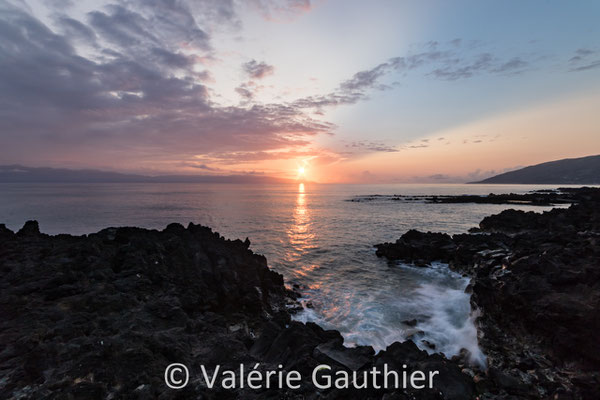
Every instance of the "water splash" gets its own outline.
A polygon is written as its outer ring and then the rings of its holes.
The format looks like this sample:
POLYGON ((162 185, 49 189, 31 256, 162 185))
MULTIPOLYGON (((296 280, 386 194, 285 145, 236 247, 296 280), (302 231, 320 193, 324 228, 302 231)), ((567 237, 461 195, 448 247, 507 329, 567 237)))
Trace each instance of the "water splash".
POLYGON ((470 295, 464 292, 470 279, 451 271, 446 264, 436 263, 426 268, 403 264, 399 264, 394 272, 398 279, 397 286, 392 285, 393 279, 386 285, 373 285, 365 289, 358 285, 315 290, 309 289, 304 292, 303 304, 311 304, 294 317, 303 322, 312 321, 330 329, 337 329, 342 333, 346 345, 372 345, 376 351, 382 350, 395 341, 413 340, 419 348, 430 353, 438 352, 450 357, 460 354, 463 349, 467 351, 469 361, 474 365, 484 368, 486 363, 486 357, 479 348, 475 321, 478 311, 472 312, 470 304, 470 295))

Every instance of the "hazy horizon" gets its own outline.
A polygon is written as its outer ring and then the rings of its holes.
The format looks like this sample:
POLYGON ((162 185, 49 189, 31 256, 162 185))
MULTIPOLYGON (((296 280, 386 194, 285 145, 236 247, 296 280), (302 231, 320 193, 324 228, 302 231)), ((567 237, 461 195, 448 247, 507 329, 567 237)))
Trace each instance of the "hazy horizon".
POLYGON ((514 169, 560 159, 600 154, 600 116, 597 111, 600 100, 600 3, 592 1, 567 3, 555 1, 457 2, 382 1, 374 3, 334 0, 260 0, 142 1, 0 0, 0 165, 96 170, 145 175, 255 176, 329 183, 459 183, 479 180, 514 169))
MULTIPOLYGON (((276 177, 258 173, 215 175, 192 173, 171 174, 167 173, 141 174, 95 169, 78 169, 43 167, 31 167, 18 164, 11 165, 0 165, 0 183, 36 183, 45 182, 68 183, 209 183, 256 184, 330 184, 343 182, 320 182, 307 179, 304 175, 298 176, 294 179, 276 177)), ((578 164, 572 164, 565 170, 565 164, 561 163, 558 170, 548 169, 549 164, 557 164, 553 161, 565 162, 573 159, 554 160, 530 167, 544 167, 535 175, 528 174, 529 182, 502 182, 474 181, 447 180, 437 183, 435 179, 421 180, 417 176, 410 180, 401 180, 382 182, 348 182, 356 184, 434 184, 442 185, 449 184, 505 184, 545 185, 549 184, 566 185, 597 185, 596 180, 587 180, 591 177, 597 180, 597 174, 580 175, 586 170, 594 167, 590 165, 589 160, 600 158, 600 154, 574 159, 578 164), (549 179, 556 174, 560 174, 562 178, 570 177, 566 179, 549 179)), ((511 171, 518 172, 530 170, 530 168, 522 168, 511 171)), ((501 173, 492 177, 496 178, 505 177, 506 173, 501 173)))

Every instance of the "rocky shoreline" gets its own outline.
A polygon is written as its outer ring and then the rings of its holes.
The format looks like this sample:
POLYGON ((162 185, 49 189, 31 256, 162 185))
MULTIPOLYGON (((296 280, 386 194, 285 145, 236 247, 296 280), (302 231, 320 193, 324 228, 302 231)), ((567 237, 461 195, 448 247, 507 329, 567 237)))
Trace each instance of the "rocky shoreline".
POLYGON ((600 353, 594 333, 599 327, 600 196, 596 190, 578 192, 575 206, 542 214, 507 211, 483 220, 477 233, 452 236, 410 231, 396 242, 378 245, 377 255, 425 266, 436 259, 449 263, 452 268, 472 277, 472 306, 482 312, 479 318, 480 343, 490 362, 486 371, 467 364, 468 353, 450 360, 418 349, 413 342, 395 343, 376 355, 370 346, 345 348, 340 333, 291 320, 298 306, 296 293, 286 289, 281 275, 269 269, 265 258, 250 251, 250 241, 228 240, 204 226, 171 224, 161 231, 136 228, 110 228, 85 236, 51 235, 40 233, 37 222, 31 220, 16 234, 0 224, 0 398, 11 399, 244 399, 248 398, 327 399, 369 398, 374 399, 499 399, 522 398, 583 399, 600 398, 598 376, 600 353), (440 371, 432 389, 318 389, 307 379, 318 364, 331 365, 334 371, 367 371, 385 364, 400 371, 404 365, 423 371, 440 371), (301 371, 303 379, 299 389, 208 388, 201 378, 200 367, 236 369, 242 364, 252 367, 258 363, 260 371, 282 369, 301 371), (182 390, 169 389, 164 382, 165 367, 172 363, 184 363, 190 370, 190 383, 182 390))
POLYGON ((479 227, 470 233, 451 236, 439 233, 409 231, 396 242, 377 245, 377 256, 424 266, 435 260, 447 262, 453 270, 461 272, 472 278, 470 286, 472 308, 479 310, 478 327, 481 333, 480 345, 488 358, 487 385, 496 386, 487 393, 483 393, 482 398, 494 398, 496 391, 520 398, 546 398, 589 399, 600 398, 600 342, 596 333, 600 331, 600 189, 571 190, 577 203, 566 209, 554 209, 543 214, 510 210, 483 219, 479 227))
POLYGON ((31 221, 16 233, 0 226, 0 371, 0 398, 7 399, 157 399, 348 398, 437 398, 458 399, 474 397, 475 387, 472 378, 461 371, 460 364, 438 355, 431 356, 411 342, 395 343, 376 355, 371 347, 345 348, 339 331, 327 331, 312 323, 304 324, 291 320, 292 311, 298 307, 295 294, 285 288, 282 276, 268 268, 266 259, 249 250, 250 241, 226 240, 208 228, 191 224, 187 228, 175 223, 161 231, 132 228, 111 228, 86 236, 40 234, 37 222, 31 221), (366 371, 385 364, 400 370, 403 364, 424 371, 441 371, 433 389, 399 391, 368 389, 340 389, 318 390, 309 380, 311 371, 320 364, 330 365, 334 371, 366 371), (283 369, 300 371, 304 379, 299 389, 209 389, 201 377, 201 365, 212 371, 219 365, 223 369, 237 369, 241 363, 252 369, 258 362, 260 371, 275 370, 281 364, 283 369), (170 363, 182 363, 190 369, 190 382, 184 389, 172 390, 164 383, 164 370, 170 363))
POLYGON ((469 195, 465 194, 461 195, 383 195, 377 194, 356 196, 346 201, 353 202, 397 202, 408 203, 413 202, 432 203, 455 204, 506 204, 540 206, 567 205, 576 203, 583 197, 587 195, 593 195, 596 189, 592 188, 585 187, 581 188, 565 188, 537 190, 521 194, 509 193, 505 194, 469 195))

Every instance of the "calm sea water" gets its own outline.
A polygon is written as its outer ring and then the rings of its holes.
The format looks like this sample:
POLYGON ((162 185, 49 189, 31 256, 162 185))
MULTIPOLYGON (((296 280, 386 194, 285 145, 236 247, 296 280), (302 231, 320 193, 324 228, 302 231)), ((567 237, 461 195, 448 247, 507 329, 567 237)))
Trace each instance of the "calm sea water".
MULTIPOLYGON (((15 231, 28 219, 37 219, 43 232, 51 234, 63 233, 86 234, 111 226, 136 226, 161 229, 171 222, 206 224, 230 239, 250 237, 252 250, 266 256, 271 267, 284 275, 287 285, 300 285, 304 303, 311 306, 297 316, 300 320, 317 322, 326 328, 337 329, 344 335, 346 345, 369 344, 378 350, 397 340, 413 339, 423 350, 434 351, 424 341, 434 344, 436 350, 452 357, 463 347, 471 350, 474 360, 482 361, 484 357, 478 350, 468 295, 463 292, 469 280, 452 272, 443 263, 427 268, 388 262, 375 256, 374 244, 394 240, 411 228, 460 234, 475 226, 484 217, 510 207, 505 205, 469 204, 432 204, 385 201, 361 202, 345 201, 360 195, 383 194, 392 195, 519 193, 555 186, 455 185, 329 185, 307 184, 285 185, 173 184, 0 184, 0 221, 15 231), (414 327, 404 322, 416 318, 419 323, 414 327)), ((517 209, 541 211, 550 207, 510 206, 517 209)))

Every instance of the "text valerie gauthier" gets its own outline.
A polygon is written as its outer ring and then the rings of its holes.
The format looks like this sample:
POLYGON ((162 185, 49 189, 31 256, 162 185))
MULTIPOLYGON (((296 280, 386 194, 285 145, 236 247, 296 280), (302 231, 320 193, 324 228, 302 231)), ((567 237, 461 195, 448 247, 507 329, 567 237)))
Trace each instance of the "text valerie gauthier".
MULTIPOLYGON (((241 363, 237 369, 225 369, 218 365, 210 369, 201 364, 197 375, 192 375, 189 369, 184 365, 179 363, 169 364, 165 370, 164 379, 167 386, 173 389, 183 389, 191 381, 200 379, 208 389, 218 388, 229 389, 253 389, 257 390, 274 388, 285 389, 300 389, 304 379, 301 373, 295 370, 286 371, 281 364, 274 370, 263 370, 258 362, 248 367, 241 363)), ((439 375, 439 371, 432 371, 408 370, 407 365, 403 365, 401 370, 390 369, 387 364, 362 371, 350 371, 340 370, 334 371, 330 365, 322 364, 313 369, 309 381, 318 389, 346 389, 350 388, 361 389, 404 389, 409 388, 418 389, 433 388, 434 378, 439 375)))

